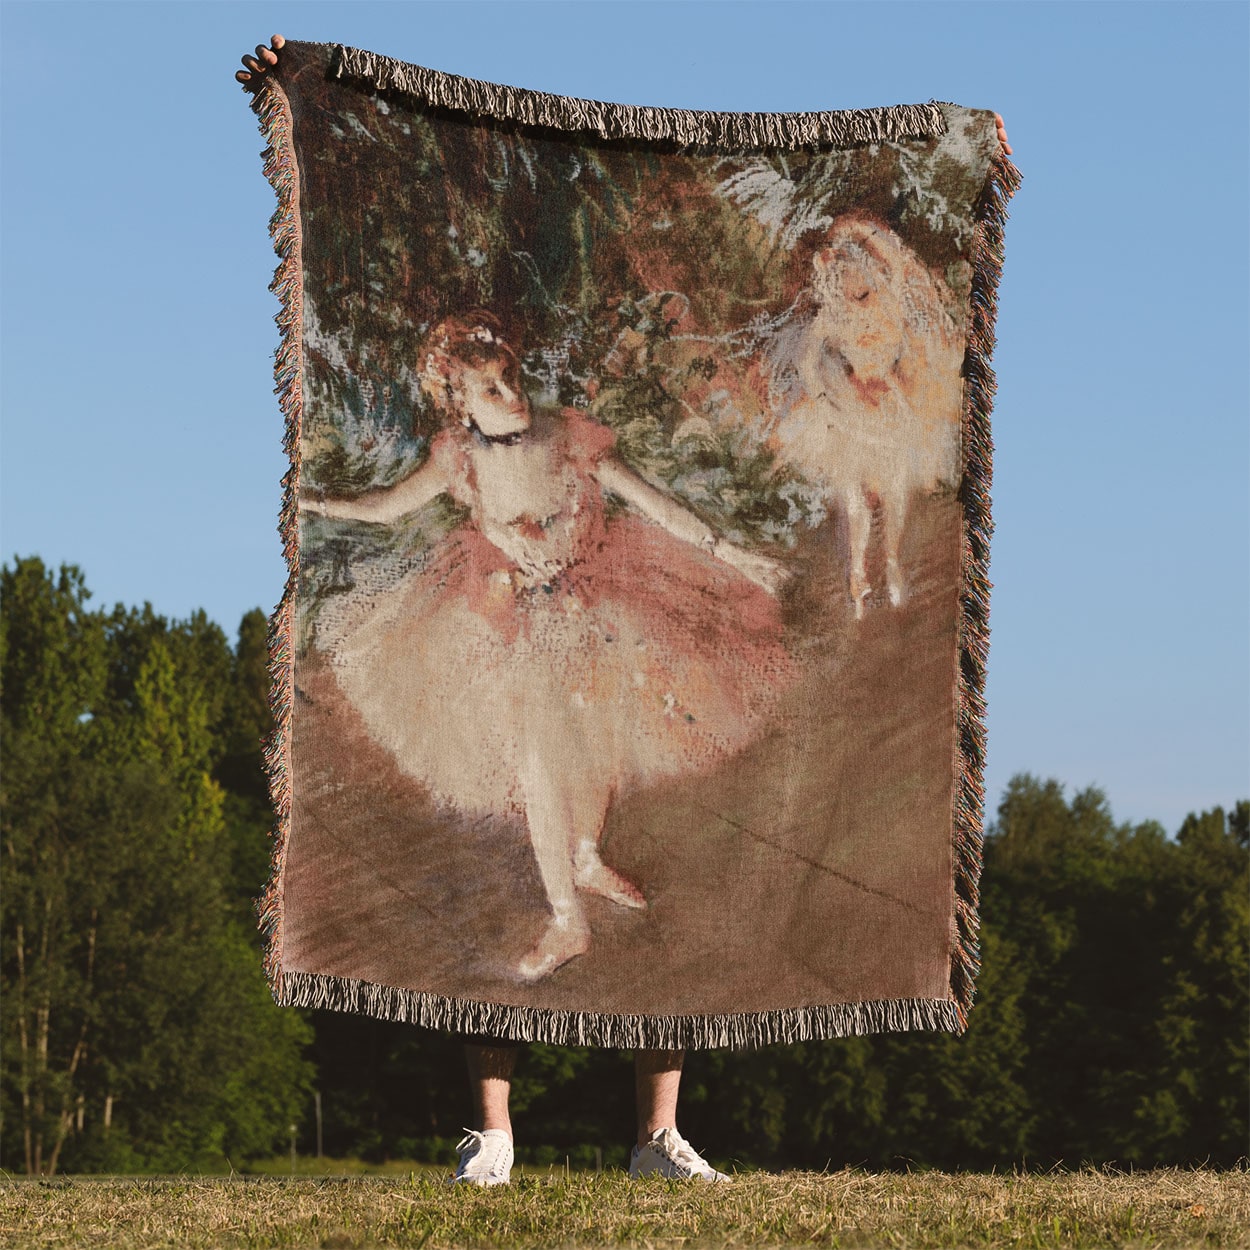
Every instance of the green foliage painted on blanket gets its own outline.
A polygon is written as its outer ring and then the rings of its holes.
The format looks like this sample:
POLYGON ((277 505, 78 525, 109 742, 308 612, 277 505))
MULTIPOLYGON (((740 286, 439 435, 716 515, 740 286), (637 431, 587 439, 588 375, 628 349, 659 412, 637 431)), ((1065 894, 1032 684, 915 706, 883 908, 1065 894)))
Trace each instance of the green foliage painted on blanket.
MULTIPOLYGON (((305 403, 303 483, 339 497, 394 483, 418 465, 437 426, 420 384, 425 333, 447 313, 482 306, 503 317, 511 341, 524 346, 527 383, 539 403, 587 408, 616 432, 621 455, 645 477, 679 497, 734 542, 789 543, 797 525, 820 524, 825 511, 766 446, 770 407, 758 360, 766 340, 805 315, 799 294, 815 251, 838 215, 852 208, 887 223, 945 281, 952 316, 962 325, 971 273, 971 207, 982 192, 991 140, 961 114, 945 139, 907 141, 859 149, 725 155, 659 153, 642 145, 586 142, 584 136, 545 134, 422 111, 398 98, 363 95, 343 116, 336 85, 303 77, 298 94, 305 210, 305 403)), ((357 526, 343 525, 335 534, 365 561, 378 556, 357 526)))

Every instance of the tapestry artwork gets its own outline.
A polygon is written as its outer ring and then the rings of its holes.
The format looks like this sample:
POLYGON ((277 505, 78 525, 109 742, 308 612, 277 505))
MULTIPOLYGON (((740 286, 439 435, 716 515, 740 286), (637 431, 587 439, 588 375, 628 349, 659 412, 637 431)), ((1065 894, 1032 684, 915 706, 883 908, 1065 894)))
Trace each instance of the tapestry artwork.
POLYGON ((283 338, 276 368, 291 457, 282 527, 292 576, 271 626, 276 730, 269 757, 278 817, 273 876, 263 904, 271 982, 278 1000, 503 1037, 624 1046, 738 1045, 896 1029, 963 1029, 975 980, 988 606, 991 350, 1005 206, 1019 175, 1000 151, 992 112, 940 104, 816 114, 717 114, 599 104, 474 82, 337 46, 291 42, 253 100, 268 140, 283 338))

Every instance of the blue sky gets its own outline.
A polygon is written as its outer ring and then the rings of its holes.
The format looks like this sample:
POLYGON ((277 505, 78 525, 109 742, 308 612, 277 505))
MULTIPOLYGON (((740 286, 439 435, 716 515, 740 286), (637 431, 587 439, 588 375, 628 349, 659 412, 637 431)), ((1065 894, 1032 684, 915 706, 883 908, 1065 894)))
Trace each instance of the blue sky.
POLYGON ((203 607, 231 633, 245 609, 275 604, 284 574, 276 531, 281 428, 269 370, 276 339, 267 222, 273 199, 260 171, 257 125, 231 75, 242 53, 277 29, 289 37, 344 42, 449 71, 571 95, 712 109, 793 110, 872 106, 940 99, 1003 112, 1025 181, 1013 205, 1000 298, 988 782, 991 809, 1008 777, 1019 770, 1106 789, 1118 817, 1177 825, 1185 813, 1250 793, 1250 567, 1247 248, 1249 7, 1239 3, 304 3, 68 3, 4 0, 2 22, 2 552, 80 564, 100 603, 148 601, 172 617, 203 607))

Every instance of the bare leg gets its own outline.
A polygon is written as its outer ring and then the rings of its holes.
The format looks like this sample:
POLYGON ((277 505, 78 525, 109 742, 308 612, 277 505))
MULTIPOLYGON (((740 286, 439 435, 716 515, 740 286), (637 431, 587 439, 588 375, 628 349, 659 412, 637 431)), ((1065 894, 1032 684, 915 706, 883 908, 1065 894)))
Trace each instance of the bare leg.
POLYGON ((871 530, 872 513, 861 487, 855 486, 845 491, 844 500, 847 515, 850 552, 850 590, 856 619, 863 618, 865 601, 872 590, 867 579, 866 567, 867 551, 871 530))
POLYGON ((467 1043, 464 1047, 477 1127, 482 1132, 493 1129, 502 1129, 512 1136, 509 1112, 509 1099, 511 1080, 515 1066, 517 1050, 513 1047, 496 1047, 467 1043))
POLYGON ((902 535, 909 501, 906 491, 894 490, 882 495, 881 506, 884 543, 887 560, 886 572, 889 600, 894 607, 900 606, 904 598, 905 588, 899 555, 902 535))
POLYGON ((521 779, 528 830, 552 917, 537 945, 518 965, 518 973, 527 980, 539 980, 589 948, 589 928, 574 885, 571 849, 576 832, 575 796, 569 795, 567 782, 552 775, 535 753, 529 757, 521 779))
POLYGON ((644 1147, 658 1129, 669 1127, 676 1128, 677 1102, 684 1056, 684 1050, 638 1050, 635 1057, 636 1097, 638 1129, 638 1146, 644 1147))

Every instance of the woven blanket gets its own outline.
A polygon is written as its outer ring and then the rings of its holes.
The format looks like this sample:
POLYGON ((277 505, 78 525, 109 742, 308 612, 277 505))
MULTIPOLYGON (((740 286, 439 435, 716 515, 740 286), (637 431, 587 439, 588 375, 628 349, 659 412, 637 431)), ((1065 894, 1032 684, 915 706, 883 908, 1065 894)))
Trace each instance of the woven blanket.
POLYGON ((745 1045, 903 1029, 964 1029, 976 979, 988 605, 991 353, 1005 206, 1019 175, 999 150, 993 113, 941 103, 813 114, 729 114, 611 105, 475 82, 339 46, 291 42, 252 100, 267 139, 282 337, 276 372, 291 461, 281 522, 291 576, 270 630, 276 728, 268 755, 278 819, 272 877, 261 908, 276 999, 502 1038, 634 1047, 745 1045))

